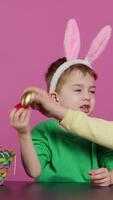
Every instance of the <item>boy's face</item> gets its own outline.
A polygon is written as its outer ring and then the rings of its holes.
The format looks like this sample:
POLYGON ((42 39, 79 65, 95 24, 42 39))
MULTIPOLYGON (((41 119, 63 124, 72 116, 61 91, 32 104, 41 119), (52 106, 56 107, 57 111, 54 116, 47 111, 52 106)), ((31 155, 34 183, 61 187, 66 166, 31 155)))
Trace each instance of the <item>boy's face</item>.
POLYGON ((95 105, 95 94, 96 86, 95 79, 89 74, 87 72, 85 76, 80 70, 73 70, 66 79, 65 83, 62 86, 60 91, 58 95, 59 97, 59 103, 65 106, 74 110, 77 110, 82 111, 88 115, 90 115, 93 110, 93 109, 95 105))

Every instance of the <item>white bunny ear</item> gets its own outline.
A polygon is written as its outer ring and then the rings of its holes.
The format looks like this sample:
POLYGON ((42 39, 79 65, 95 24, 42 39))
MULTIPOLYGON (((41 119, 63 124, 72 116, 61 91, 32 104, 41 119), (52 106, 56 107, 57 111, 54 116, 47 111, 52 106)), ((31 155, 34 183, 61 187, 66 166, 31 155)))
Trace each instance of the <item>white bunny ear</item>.
POLYGON ((109 39, 110 39, 112 28, 111 30, 111 26, 108 25, 103 28, 101 30, 97 35, 92 42, 87 55, 85 59, 91 64, 92 62, 98 58, 105 48, 107 44, 109 39))
POLYGON ((65 56, 68 62, 70 60, 76 59, 79 53, 80 49, 80 36, 79 29, 77 23, 75 19, 70 19, 67 24, 67 27, 65 32, 64 41, 64 46, 65 56))

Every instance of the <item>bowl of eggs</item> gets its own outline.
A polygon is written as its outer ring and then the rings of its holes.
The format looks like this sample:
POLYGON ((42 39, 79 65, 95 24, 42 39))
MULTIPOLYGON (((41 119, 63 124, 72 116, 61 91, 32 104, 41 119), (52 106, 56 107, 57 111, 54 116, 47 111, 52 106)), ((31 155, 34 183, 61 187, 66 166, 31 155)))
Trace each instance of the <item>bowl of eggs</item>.
POLYGON ((10 165, 12 162, 15 156, 15 155, 14 151, 10 150, 4 150, 0 148, 0 185, 3 185, 5 179, 6 179, 9 169, 10 165))

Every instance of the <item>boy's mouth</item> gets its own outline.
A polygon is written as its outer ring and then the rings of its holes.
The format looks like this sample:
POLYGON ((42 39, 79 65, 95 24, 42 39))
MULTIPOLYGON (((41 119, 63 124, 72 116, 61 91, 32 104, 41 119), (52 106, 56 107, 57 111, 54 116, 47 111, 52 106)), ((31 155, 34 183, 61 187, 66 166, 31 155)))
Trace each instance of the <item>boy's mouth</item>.
POLYGON ((89 113, 90 107, 90 105, 82 105, 80 108, 81 111, 85 113, 89 113))

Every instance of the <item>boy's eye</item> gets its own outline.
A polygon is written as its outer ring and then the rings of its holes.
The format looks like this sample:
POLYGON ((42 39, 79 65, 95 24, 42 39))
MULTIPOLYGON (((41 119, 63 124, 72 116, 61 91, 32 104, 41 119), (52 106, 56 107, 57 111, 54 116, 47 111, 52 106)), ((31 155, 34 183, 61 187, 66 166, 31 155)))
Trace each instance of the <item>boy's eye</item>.
POLYGON ((96 91, 91 91, 89 92, 95 94, 96 91))
POLYGON ((77 90, 73 90, 76 92, 81 92, 81 89, 75 89, 77 90))

